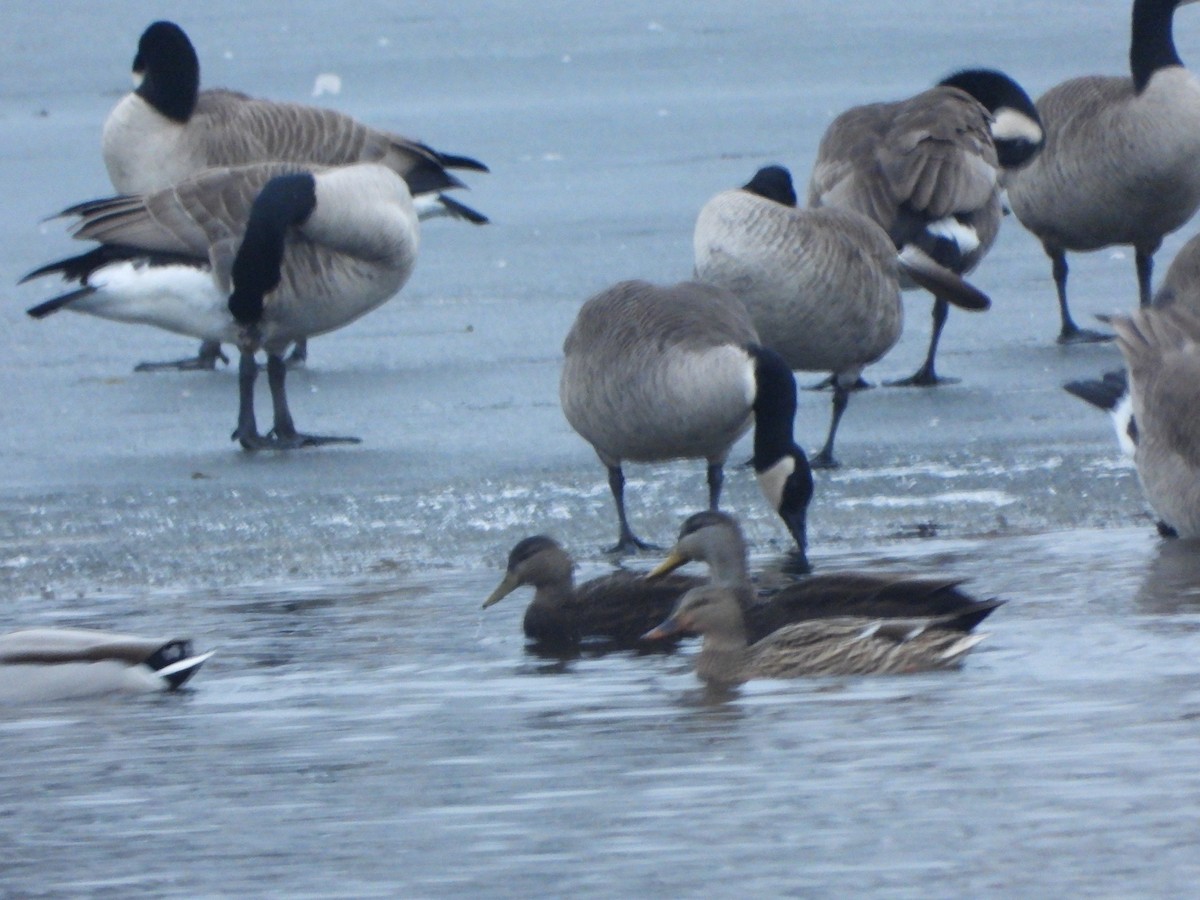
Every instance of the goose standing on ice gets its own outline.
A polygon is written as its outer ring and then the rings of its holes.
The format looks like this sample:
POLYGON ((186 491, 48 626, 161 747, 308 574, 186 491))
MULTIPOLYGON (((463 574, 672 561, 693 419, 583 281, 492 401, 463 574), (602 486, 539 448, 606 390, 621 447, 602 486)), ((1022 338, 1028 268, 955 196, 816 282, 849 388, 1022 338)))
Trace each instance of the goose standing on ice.
MULTIPOLYGON (((365 126, 349 116, 324 108, 258 99, 233 91, 218 89, 200 90, 200 68, 197 53, 185 32, 173 22, 156 21, 142 33, 132 68, 137 87, 117 104, 105 122, 102 137, 103 156, 113 186, 121 194, 145 194, 161 190, 209 168, 275 161, 327 166, 367 162, 382 163, 405 179, 422 218, 445 215, 482 225, 487 217, 446 195, 444 191, 465 186, 449 169, 487 171, 485 164, 468 157, 441 153, 418 141, 365 126)), ((163 368, 211 369, 220 355, 219 345, 206 341, 197 357, 174 362, 142 364, 140 370, 163 368)), ((305 343, 300 341, 292 359, 304 359, 305 343)))
POLYGON ((899 287, 902 275, 963 308, 982 310, 989 306, 988 298, 936 263, 915 245, 906 246, 899 256, 887 233, 872 220, 853 210, 836 208, 798 209, 790 173, 780 165, 761 168, 744 188, 717 193, 701 210, 694 231, 695 278, 729 291, 745 303, 757 330, 792 369, 832 372, 832 419, 824 446, 810 461, 814 467, 836 467, 833 446, 839 422, 864 368, 886 354, 900 338, 903 316, 899 287))
POLYGON ((1069 80, 1049 90, 1036 103, 1047 133, 1044 150, 1028 167, 1010 179, 1008 193, 1014 215, 1039 239, 1051 260, 1061 317, 1060 343, 1107 340, 1112 336, 1078 328, 1071 316, 1067 296, 1067 251, 1090 251, 1113 245, 1130 245, 1134 247, 1140 306, 1151 303, 1153 258, 1164 236, 1186 224, 1200 206, 1200 82, 1184 67, 1174 44, 1172 27, 1175 8, 1191 0, 1134 0, 1130 52, 1131 77, 1088 76, 1069 80))
POLYGON ((85 698, 109 694, 161 692, 180 688, 213 653, 195 655, 188 639, 157 639, 76 628, 37 628, 0 635, 0 704, 26 703, 85 698))
MULTIPOLYGON (((1003 214, 1002 189, 1007 173, 1028 163, 1041 147, 1042 133, 1035 106, 1023 89, 1005 74, 991 70, 966 70, 947 77, 935 87, 906 100, 857 106, 836 117, 822 138, 809 185, 808 206, 849 208, 869 217, 885 230, 897 249, 916 247, 946 269, 962 275, 972 270, 990 248, 998 232, 1003 214)), ((930 386, 946 381, 935 373, 936 352, 948 312, 947 298, 938 295, 934 301, 932 331, 925 361, 915 374, 894 384, 930 386)))
POLYGON ((168 189, 143 196, 114 198, 81 204, 63 212, 78 217, 75 237, 100 242, 91 252, 43 266, 25 279, 56 273, 81 286, 28 310, 37 319, 63 308, 119 321, 151 325, 205 340, 236 344, 240 350, 238 424, 234 436, 246 450, 289 448, 359 440, 297 433, 286 401, 284 351, 293 342, 340 328, 386 301, 403 287, 415 264, 419 241, 419 224, 405 181, 391 169, 372 163, 325 169, 275 163, 209 170, 168 189), (254 413, 255 351, 265 349, 274 410, 274 428, 265 436, 258 434, 254 413))
POLYGON ((559 398, 566 418, 573 428, 592 445, 606 469, 619 520, 619 541, 607 552, 629 552, 650 547, 635 536, 627 522, 622 461, 653 462, 684 458, 703 458, 708 464, 709 507, 717 509, 723 480, 723 465, 735 441, 754 424, 754 468, 765 497, 794 537, 799 553, 797 566, 806 567, 806 515, 812 492, 812 475, 806 456, 793 439, 797 387, 789 366, 774 352, 762 346, 743 303, 727 292, 695 281, 660 287, 643 281, 624 281, 586 300, 565 340, 559 398))

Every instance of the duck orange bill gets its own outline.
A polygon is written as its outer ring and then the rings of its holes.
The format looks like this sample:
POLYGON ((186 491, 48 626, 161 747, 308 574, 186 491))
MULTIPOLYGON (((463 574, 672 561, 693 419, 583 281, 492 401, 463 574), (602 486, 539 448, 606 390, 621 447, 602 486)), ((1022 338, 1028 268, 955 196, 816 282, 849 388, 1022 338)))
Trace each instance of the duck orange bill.
POLYGON ((901 269, 916 284, 932 293, 936 297, 962 309, 973 311, 987 311, 991 305, 991 299, 956 273, 940 264, 918 247, 907 245, 899 252, 898 261, 901 269))
POLYGON ((676 617, 672 616, 654 628, 642 635, 642 640, 661 640, 678 634, 684 630, 683 626, 676 617))

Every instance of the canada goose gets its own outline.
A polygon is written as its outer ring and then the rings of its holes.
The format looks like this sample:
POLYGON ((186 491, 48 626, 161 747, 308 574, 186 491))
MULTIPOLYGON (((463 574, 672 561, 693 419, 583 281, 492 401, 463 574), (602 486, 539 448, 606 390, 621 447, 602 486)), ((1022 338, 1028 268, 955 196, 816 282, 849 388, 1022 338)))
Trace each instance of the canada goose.
MULTIPOLYGON (((1092 405, 1109 413, 1112 420, 1118 443, 1124 456, 1134 462, 1136 458, 1138 431, 1128 384, 1127 372, 1122 368, 1104 373, 1099 379, 1081 379, 1065 383, 1063 387, 1066 391, 1092 405)), ((1163 520, 1158 518, 1155 525, 1161 536, 1167 538, 1179 537, 1177 531, 1163 520)))
POLYGON ((1140 481, 1149 503, 1165 524, 1181 538, 1200 537, 1200 419, 1195 412, 1200 408, 1200 315, 1179 304, 1161 308, 1143 308, 1128 316, 1114 316, 1108 320, 1115 330, 1117 343, 1126 363, 1133 417, 1136 424, 1136 445, 1134 457, 1140 481))
POLYGON ((1124 453, 1131 459, 1135 456, 1137 440, 1137 426, 1133 415, 1127 376, 1124 368, 1106 372, 1098 379, 1083 379, 1067 382, 1063 386, 1066 391, 1092 405, 1109 413, 1112 418, 1119 445, 1124 453))
POLYGON ((0 635, 0 703, 44 702, 109 694, 166 691, 181 687, 213 653, 195 655, 190 641, 185 639, 155 639, 84 629, 62 628, 38 628, 0 635))
MULTIPOLYGON (((1023 165, 1041 148, 1041 127, 1032 101, 1017 83, 999 71, 975 69, 953 74, 931 89, 906 100, 855 107, 837 116, 823 135, 808 188, 809 207, 834 206, 856 210, 880 224, 898 249, 914 245, 942 266, 962 275, 973 269, 990 248, 998 232, 1003 214, 1002 187, 1008 173, 1023 165)), ((934 298, 932 332, 926 359, 915 374, 893 384, 929 386, 942 382, 935 369, 936 352, 948 311, 946 297, 934 298)))
POLYGON ((371 163, 326 169, 276 163, 211 170, 173 187, 141 197, 120 197, 80 204, 63 212, 79 219, 73 235, 100 243, 90 252, 41 267, 25 279, 55 273, 82 286, 27 310, 37 319, 63 308, 120 321, 147 324, 207 340, 235 343, 240 349, 238 426, 233 436, 247 449, 284 449, 359 439, 300 434, 295 428, 286 402, 284 350, 292 341, 340 328, 386 301, 404 286, 415 264, 419 241, 418 221, 405 182, 389 168, 371 163), (255 351, 264 348, 274 408, 274 428, 266 437, 258 434, 254 415, 255 351))
POLYGON ((1008 194, 1015 216, 1039 239, 1052 264, 1061 317, 1060 343, 1107 340, 1112 336, 1078 328, 1070 315, 1067 298, 1067 251, 1090 251, 1113 245, 1133 245, 1141 306, 1150 304, 1153 258, 1164 236, 1186 224, 1200 204, 1200 82, 1184 68, 1173 41, 1172 22, 1175 8, 1189 0, 1134 0, 1130 58, 1131 77, 1089 76, 1068 80, 1046 92, 1036 103, 1046 129, 1046 143, 1040 156, 1010 180, 1008 194))
POLYGON ((742 189, 719 192, 700 211, 694 231, 695 278, 727 290, 745 303, 759 335, 770 336, 766 342, 794 369, 832 372, 833 399, 831 423, 824 446, 809 462, 815 467, 834 467, 833 445, 840 419, 865 366, 883 357, 900 337, 903 315, 900 296, 901 274, 955 304, 980 311, 991 305, 987 297, 929 258, 921 249, 910 244, 900 255, 880 225, 854 210, 837 208, 797 209, 791 174, 779 165, 761 168, 742 189))
POLYGON ((701 633, 704 642, 695 664, 696 675, 711 685, 736 685, 754 678, 903 674, 959 667, 966 653, 987 636, 943 627, 940 619, 871 619, 843 617, 819 619, 788 625, 753 643, 748 643, 742 612, 733 591, 715 584, 688 590, 670 617, 644 636, 648 639, 662 639, 684 631, 701 633))
POLYGON ((1158 307, 1174 304, 1184 305, 1200 313, 1200 233, 1187 241, 1175 255, 1159 287, 1154 294, 1150 305, 1158 307))
MULTIPOLYGON (((276 161, 328 166, 365 162, 381 162, 405 179, 422 219, 444 214, 480 225, 488 218, 442 192, 465 185, 446 169, 489 171, 483 163, 468 157, 441 153, 418 141, 368 127, 349 116, 325 108, 264 100, 222 89, 200 90, 200 68, 197 53, 185 32, 173 22, 156 21, 141 34, 132 69, 137 87, 116 104, 105 122, 102 135, 103 156, 113 186, 120 194, 145 194, 165 189, 208 168, 276 161)), ((139 372, 165 368, 211 369, 221 355, 219 345, 204 343, 196 357, 167 363, 142 363, 139 372)), ((307 355, 303 338, 290 358, 297 362, 307 355)))
POLYGON ((533 586, 535 594, 524 615, 523 626, 525 635, 540 646, 572 648, 585 638, 600 637, 624 644, 638 642, 643 634, 667 616, 680 596, 689 589, 703 583, 701 579, 681 575, 652 580, 625 570, 595 578, 576 587, 573 576, 574 562, 564 549, 550 537, 538 535, 519 541, 510 552, 504 578, 482 605, 486 609, 522 586, 533 586))
MULTIPOLYGON (((1079 379, 1064 384, 1064 390, 1098 408, 1110 413, 1122 452, 1132 460, 1135 455, 1137 436, 1137 424, 1133 414, 1127 375, 1123 368, 1106 372, 1098 379, 1079 379)), ((1175 256, 1162 282, 1152 298, 1151 306, 1157 308, 1178 304, 1200 314, 1200 234, 1188 241, 1175 256)), ((1159 522, 1160 531, 1168 531, 1169 527, 1159 522)), ((1109 316, 1101 316, 1107 322, 1109 316)))
POLYGON ((623 461, 651 462, 682 458, 706 458, 710 508, 717 508, 723 479, 723 465, 735 441, 755 423, 753 465, 765 497, 784 522, 797 544, 800 566, 805 566, 807 508, 812 494, 812 474, 805 456, 792 437, 797 395, 794 378, 785 361, 761 344, 743 304, 728 292, 695 281, 660 287, 643 281, 623 281, 585 301, 564 342, 564 362, 560 382, 560 404, 570 425, 592 445, 606 469, 619 520, 619 542, 607 552, 629 552, 650 547, 632 533, 625 514, 623 461))
POLYGON ((733 592, 742 608, 746 630, 752 643, 782 627, 795 622, 846 616, 893 619, 951 617, 944 626, 969 631, 1005 602, 997 599, 976 600, 960 590, 961 580, 901 575, 849 572, 810 575, 763 597, 757 595, 749 577, 746 541, 736 520, 725 513, 711 510, 693 514, 682 525, 677 542, 664 561, 649 573, 652 580, 695 560, 708 564, 712 583, 733 592))

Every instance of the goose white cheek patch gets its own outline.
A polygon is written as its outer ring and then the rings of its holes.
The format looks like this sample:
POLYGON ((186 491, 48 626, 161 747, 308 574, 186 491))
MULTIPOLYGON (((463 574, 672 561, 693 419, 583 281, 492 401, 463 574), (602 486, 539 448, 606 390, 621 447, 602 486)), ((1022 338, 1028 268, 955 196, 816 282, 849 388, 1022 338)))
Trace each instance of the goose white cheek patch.
POLYGON ((757 473, 757 477, 761 490, 772 509, 778 510, 781 504, 785 485, 790 477, 796 470, 795 460, 790 456, 785 456, 764 471, 757 473))

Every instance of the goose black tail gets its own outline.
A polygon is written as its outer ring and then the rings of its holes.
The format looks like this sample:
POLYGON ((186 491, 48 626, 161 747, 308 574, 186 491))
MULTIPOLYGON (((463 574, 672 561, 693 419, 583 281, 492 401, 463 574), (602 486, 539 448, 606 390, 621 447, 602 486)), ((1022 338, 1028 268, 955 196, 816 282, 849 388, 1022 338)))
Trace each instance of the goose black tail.
POLYGON ((488 224, 490 220, 483 214, 443 193, 438 193, 438 200, 452 218, 459 218, 478 225, 488 224))
POLYGON ((1105 373, 1101 379, 1079 380, 1069 382, 1063 385, 1064 390, 1092 405, 1109 412, 1115 409, 1123 396, 1128 392, 1127 376, 1124 370, 1116 370, 1105 373))
POLYGON ((94 294, 97 289, 90 287, 83 287, 43 302, 28 309, 27 314, 36 319, 42 319, 54 313, 78 299, 94 294))

